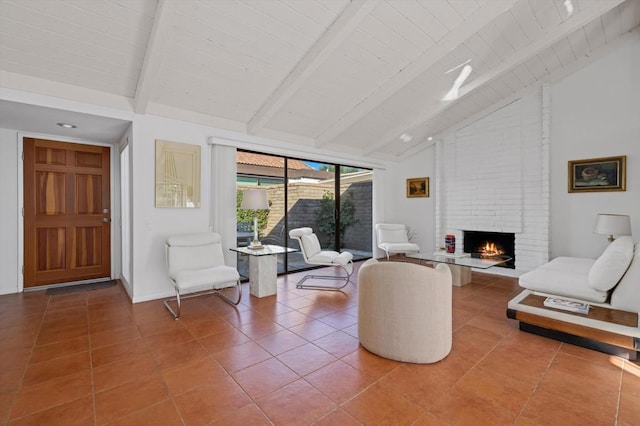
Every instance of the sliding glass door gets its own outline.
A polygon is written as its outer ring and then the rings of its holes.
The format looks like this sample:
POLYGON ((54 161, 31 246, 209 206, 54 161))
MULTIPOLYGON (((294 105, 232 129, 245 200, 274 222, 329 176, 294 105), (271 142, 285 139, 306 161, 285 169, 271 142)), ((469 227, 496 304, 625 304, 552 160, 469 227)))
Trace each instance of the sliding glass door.
MULTIPOLYGON (((243 189, 260 187, 267 190, 270 208, 268 212, 262 212, 259 228, 260 238, 263 244, 273 244, 287 247, 298 248, 298 243, 288 237, 288 230, 300 227, 312 227, 319 238, 323 249, 352 252, 356 260, 372 257, 372 221, 371 217, 372 203, 372 170, 263 154, 238 150, 237 157, 238 174, 237 179, 238 201, 238 245, 246 243, 246 231, 248 219, 247 212, 239 208, 243 189)), ((278 273, 286 273, 308 268, 299 251, 282 256, 278 263, 278 273)), ((241 275, 249 276, 243 272, 245 260, 238 258, 241 275)))

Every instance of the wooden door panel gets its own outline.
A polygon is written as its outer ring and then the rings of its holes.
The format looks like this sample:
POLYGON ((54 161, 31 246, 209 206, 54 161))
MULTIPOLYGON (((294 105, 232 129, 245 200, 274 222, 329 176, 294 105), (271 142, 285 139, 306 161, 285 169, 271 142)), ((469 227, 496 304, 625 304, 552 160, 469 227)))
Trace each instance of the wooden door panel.
POLYGON ((103 203, 102 196, 102 192, 101 188, 103 183, 100 176, 85 174, 77 174, 75 177, 75 206, 74 210, 78 215, 96 214, 101 215, 103 203))
POLYGON ((38 228, 35 233, 35 246, 37 247, 36 256, 36 273, 41 272, 60 271, 66 269, 66 228, 60 227, 58 228, 38 228))
POLYGON ((73 242, 71 262, 71 268, 75 269, 82 268, 101 266, 103 260, 102 243, 103 243, 102 226, 83 226, 85 227, 78 226, 74 228, 72 242, 73 242))
POLYGON ((100 169, 103 167, 102 157, 99 153, 79 152, 75 152, 75 165, 79 167, 87 167, 91 168, 100 169))
POLYGON ((35 147, 35 160, 36 164, 43 165, 55 165, 62 166, 67 164, 66 157, 67 152, 63 149, 58 149, 50 147, 41 146, 39 147, 35 147))
POLYGON ((40 171, 36 173, 36 191, 37 195, 36 202, 36 215, 64 215, 66 212, 66 174, 57 172, 40 171))
POLYGON ((108 147, 104 147, 25 138, 24 143, 25 252, 24 285, 28 287, 108 277, 110 273, 110 151, 108 147))

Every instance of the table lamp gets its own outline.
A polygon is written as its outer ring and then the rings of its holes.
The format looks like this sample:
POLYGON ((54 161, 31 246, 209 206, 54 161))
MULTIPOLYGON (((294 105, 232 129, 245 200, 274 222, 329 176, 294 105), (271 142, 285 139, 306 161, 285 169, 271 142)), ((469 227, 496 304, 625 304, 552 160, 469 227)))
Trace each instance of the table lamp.
POLYGON ((615 240, 614 235, 631 235, 630 215, 608 214, 598 214, 597 217, 593 232, 600 234, 609 235, 608 241, 611 242, 615 240))
POLYGON ((258 210, 264 210, 269 209, 267 191, 262 189, 245 189, 243 192, 243 197, 240 209, 254 210, 254 221, 253 226, 254 234, 252 243, 249 246, 249 248, 259 248, 263 246, 258 239, 258 210))

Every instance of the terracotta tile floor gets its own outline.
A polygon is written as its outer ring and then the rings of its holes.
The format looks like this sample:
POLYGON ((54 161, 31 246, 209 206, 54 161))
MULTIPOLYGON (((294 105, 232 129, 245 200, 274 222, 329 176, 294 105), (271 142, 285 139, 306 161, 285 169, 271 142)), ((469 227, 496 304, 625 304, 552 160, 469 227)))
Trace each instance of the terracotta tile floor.
POLYGON ((294 289, 300 274, 278 279, 278 296, 259 299, 248 295, 247 283, 241 304, 235 309, 212 295, 184 301, 182 320, 175 321, 159 300, 132 305, 121 286, 67 295, 46 296, 44 291, 0 297, 0 421, 9 425, 234 425, 356 425, 361 424, 426 425, 585 425, 640 425, 640 364, 521 332, 514 321, 505 318, 506 302, 519 292, 516 279, 474 272, 472 284, 453 288, 454 321, 453 350, 445 360, 431 365, 406 364, 377 357, 360 347, 357 338, 357 284, 349 284, 343 292, 324 292, 294 289))

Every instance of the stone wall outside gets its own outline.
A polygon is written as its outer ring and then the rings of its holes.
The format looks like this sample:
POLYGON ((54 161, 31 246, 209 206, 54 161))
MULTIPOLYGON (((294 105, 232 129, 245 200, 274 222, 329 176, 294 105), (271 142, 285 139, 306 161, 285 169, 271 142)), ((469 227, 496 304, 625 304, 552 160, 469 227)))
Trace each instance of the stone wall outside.
MULTIPOLYGON (((317 223, 317 217, 323 195, 327 192, 334 192, 334 182, 330 181, 326 183, 314 183, 296 182, 289 184, 288 192, 289 198, 289 229, 301 227, 311 227, 317 233, 323 248, 330 248, 329 236, 319 233, 317 223)), ((345 229, 343 248, 368 252, 372 251, 372 181, 341 184, 341 197, 350 197, 354 205, 357 221, 345 229)), ((268 198, 271 204, 266 228, 261 234, 263 243, 282 244, 284 233, 284 184, 262 187, 268 191, 268 198)), ((255 186, 238 186, 238 190, 255 188, 255 186)), ((292 240, 288 244, 297 248, 297 243, 292 240)))

